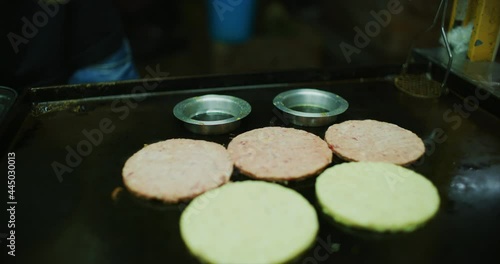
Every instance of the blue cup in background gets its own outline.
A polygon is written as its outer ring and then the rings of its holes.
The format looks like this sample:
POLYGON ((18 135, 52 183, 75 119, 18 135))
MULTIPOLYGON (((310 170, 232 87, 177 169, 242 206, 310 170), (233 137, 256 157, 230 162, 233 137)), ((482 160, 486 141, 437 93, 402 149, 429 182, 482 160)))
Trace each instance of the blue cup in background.
POLYGON ((255 17, 255 12, 256 0, 207 0, 208 6, 210 31, 212 39, 216 41, 231 43, 239 43, 247 41, 251 37, 253 30, 253 24, 255 17))

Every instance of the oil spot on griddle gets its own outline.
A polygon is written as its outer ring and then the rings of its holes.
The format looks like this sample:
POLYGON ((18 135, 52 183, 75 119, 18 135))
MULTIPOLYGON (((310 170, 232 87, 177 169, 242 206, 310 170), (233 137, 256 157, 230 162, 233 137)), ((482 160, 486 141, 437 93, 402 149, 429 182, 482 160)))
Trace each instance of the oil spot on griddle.
POLYGON ((485 167, 486 164, 462 164, 461 168, 459 169, 467 171, 473 171, 478 170, 484 167, 485 167))
POLYGON ((117 203, 120 199, 122 197, 123 191, 124 191, 122 187, 117 187, 112 191, 111 196, 111 198, 114 203, 117 203))
POLYGON ((332 243, 330 249, 331 247, 331 251, 335 253, 335 252, 339 252, 340 250, 340 248, 341 244, 339 243, 332 243))
POLYGON ((463 210, 463 212, 472 212, 471 209, 474 211, 488 211, 500 207, 497 201, 500 201, 500 164, 485 166, 471 166, 473 165, 462 166, 457 175, 452 180, 448 188, 448 197, 455 202, 456 209, 459 211, 463 210))

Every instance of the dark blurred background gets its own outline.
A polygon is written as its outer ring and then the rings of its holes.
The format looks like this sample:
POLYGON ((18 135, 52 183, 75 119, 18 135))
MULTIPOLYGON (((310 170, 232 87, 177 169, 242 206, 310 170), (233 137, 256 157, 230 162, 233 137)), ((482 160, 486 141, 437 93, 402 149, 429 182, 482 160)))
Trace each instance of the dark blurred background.
MULTIPOLYGON (((213 40, 209 30, 209 12, 214 12, 214 1, 203 0, 168 1, 156 0, 115 0, 115 4, 119 11, 132 47, 138 70, 144 77, 146 65, 159 65, 163 71, 167 71, 173 76, 286 70, 300 68, 312 68, 367 64, 399 64, 404 62, 410 43, 415 35, 430 25, 440 1, 432 0, 353 0, 345 1, 311 0, 306 1, 292 0, 257 0, 253 33, 247 41, 235 44, 229 44, 213 40), (390 23, 379 32, 361 52, 352 54, 350 64, 345 58, 339 45, 343 41, 353 45, 353 40, 356 34, 354 27, 364 28, 367 23, 374 20, 369 11, 377 12, 387 8, 387 4, 392 1, 400 4, 404 8, 401 13, 392 15, 390 23)), ((437 27, 433 31, 419 38, 418 47, 438 47, 439 32, 437 27)))

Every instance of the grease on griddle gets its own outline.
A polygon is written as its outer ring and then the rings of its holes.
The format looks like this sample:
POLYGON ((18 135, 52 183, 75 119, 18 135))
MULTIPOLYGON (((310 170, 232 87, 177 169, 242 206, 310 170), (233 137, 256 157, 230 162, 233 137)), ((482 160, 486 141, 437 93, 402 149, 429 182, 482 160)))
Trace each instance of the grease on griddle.
POLYGON ((118 203, 122 196, 124 189, 121 187, 116 187, 111 193, 111 198, 112 200, 115 204, 118 203))

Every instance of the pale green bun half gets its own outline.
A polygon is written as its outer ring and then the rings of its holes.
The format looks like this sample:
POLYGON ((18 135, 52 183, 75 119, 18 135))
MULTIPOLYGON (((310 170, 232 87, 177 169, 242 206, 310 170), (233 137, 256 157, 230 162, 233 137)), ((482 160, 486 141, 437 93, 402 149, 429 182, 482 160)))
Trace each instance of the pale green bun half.
POLYGON ((324 171, 317 179, 315 187, 317 199, 324 213, 330 216, 337 222, 346 226, 381 232, 391 232, 412 231, 430 220, 438 211, 440 200, 437 189, 428 179, 413 171, 400 166, 388 163, 366 162, 352 162, 337 165, 324 171))
POLYGON ((182 238, 193 255, 203 262, 213 263, 284 263, 294 259, 306 251, 315 241, 319 226, 316 212, 312 205, 303 197, 295 191, 277 184, 257 181, 244 181, 242 182, 229 183, 223 186, 209 191, 197 197, 189 204, 181 215, 180 228, 182 238))

